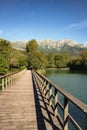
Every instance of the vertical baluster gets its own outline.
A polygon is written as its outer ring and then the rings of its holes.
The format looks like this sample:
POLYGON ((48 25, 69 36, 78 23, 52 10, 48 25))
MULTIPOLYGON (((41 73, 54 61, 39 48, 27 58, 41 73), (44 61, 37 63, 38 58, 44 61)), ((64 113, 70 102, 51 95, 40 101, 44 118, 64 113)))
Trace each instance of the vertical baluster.
POLYGON ((41 89, 43 84, 43 79, 41 77, 41 89))
POLYGON ((39 79, 40 89, 42 86, 41 77, 39 77, 39 79))
POLYGON ((55 99, 55 116, 59 115, 58 114, 58 92, 56 92, 55 99))
POLYGON ((44 79, 43 84, 42 90, 44 91, 44 88, 46 84, 46 79, 45 81, 44 79))
POLYGON ((50 103, 50 90, 51 86, 49 82, 47 83, 46 96, 47 99, 50 103))
POLYGON ((4 90, 4 78, 2 78, 2 90, 4 90))
POLYGON ((11 84, 11 74, 9 77, 9 87, 11 84))
POLYGON ((5 84, 7 88, 7 76, 5 79, 5 84))
POLYGON ((36 77, 39 87, 41 86, 39 77, 36 77))
POLYGON ((42 88, 42 78, 40 78, 40 88, 42 88))
POLYGON ((46 80, 45 80, 43 90, 45 96, 46 90, 46 80))
POLYGON ((49 87, 49 83, 47 83, 46 90, 46 99, 48 99, 49 87))
POLYGON ((11 84, 11 76, 9 76, 9 87, 11 84))
POLYGON ((12 84, 12 74, 11 77, 10 81, 11 79, 11 86, 12 84))
POLYGON ((43 91, 44 83, 44 78, 42 81, 42 89, 43 91))
POLYGON ((64 130, 68 130, 68 100, 65 96, 64 99, 64 130))
POLYGON ((50 92, 50 106, 52 106, 52 87, 51 85, 50 92))
POLYGON ((55 87, 52 87, 52 96, 53 98, 52 103, 53 109, 55 112, 55 87))
POLYGON ((45 97, 46 97, 48 89, 48 82, 46 80, 45 91, 45 97))
POLYGON ((10 76, 8 76, 8 84, 10 87, 10 76))

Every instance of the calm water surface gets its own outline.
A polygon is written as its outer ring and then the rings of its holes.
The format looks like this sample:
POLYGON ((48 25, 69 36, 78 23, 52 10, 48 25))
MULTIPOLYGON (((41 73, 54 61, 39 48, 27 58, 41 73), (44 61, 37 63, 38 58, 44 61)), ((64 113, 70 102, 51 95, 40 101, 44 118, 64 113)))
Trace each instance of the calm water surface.
POLYGON ((73 73, 69 71, 61 70, 47 70, 46 77, 52 81, 59 86, 66 90, 73 95, 78 98, 82 101, 87 104, 87 73, 77 73, 75 72, 73 73))

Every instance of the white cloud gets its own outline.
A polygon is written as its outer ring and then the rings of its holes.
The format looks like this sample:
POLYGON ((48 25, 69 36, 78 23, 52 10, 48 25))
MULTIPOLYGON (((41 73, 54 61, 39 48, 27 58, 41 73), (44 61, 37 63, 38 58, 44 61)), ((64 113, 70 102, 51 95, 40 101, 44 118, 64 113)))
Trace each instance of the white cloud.
POLYGON ((68 29, 78 30, 87 28, 87 20, 83 21, 78 22, 80 23, 74 23, 67 26, 67 30, 68 29))

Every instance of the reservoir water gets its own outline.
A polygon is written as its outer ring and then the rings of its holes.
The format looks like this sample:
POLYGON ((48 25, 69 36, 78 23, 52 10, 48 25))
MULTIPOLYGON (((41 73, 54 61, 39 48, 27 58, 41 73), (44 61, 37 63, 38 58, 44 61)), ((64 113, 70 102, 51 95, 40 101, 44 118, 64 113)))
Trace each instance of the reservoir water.
POLYGON ((72 74, 72 72, 64 70, 47 70, 46 73, 46 77, 52 81, 57 85, 68 91, 70 93, 79 99, 83 102, 87 104, 87 73, 82 73, 78 72, 80 73, 74 72, 72 74))

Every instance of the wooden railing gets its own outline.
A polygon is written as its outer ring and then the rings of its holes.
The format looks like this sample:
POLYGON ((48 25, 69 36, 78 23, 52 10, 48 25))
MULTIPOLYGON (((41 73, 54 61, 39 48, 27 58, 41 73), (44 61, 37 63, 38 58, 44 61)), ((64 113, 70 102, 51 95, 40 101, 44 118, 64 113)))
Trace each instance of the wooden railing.
POLYGON ((61 88, 53 83, 44 76, 34 71, 32 71, 32 74, 34 79, 37 83, 40 88, 41 88, 49 102, 49 103, 51 106, 53 110, 55 115, 58 119, 59 120, 63 130, 87 130, 87 105, 82 102, 73 96, 72 95, 61 88))
POLYGON ((3 90, 8 86, 12 85, 14 81, 20 77, 26 70, 26 69, 19 72, 15 72, 10 74, 5 74, 7 75, 0 76, 0 90, 3 90))

